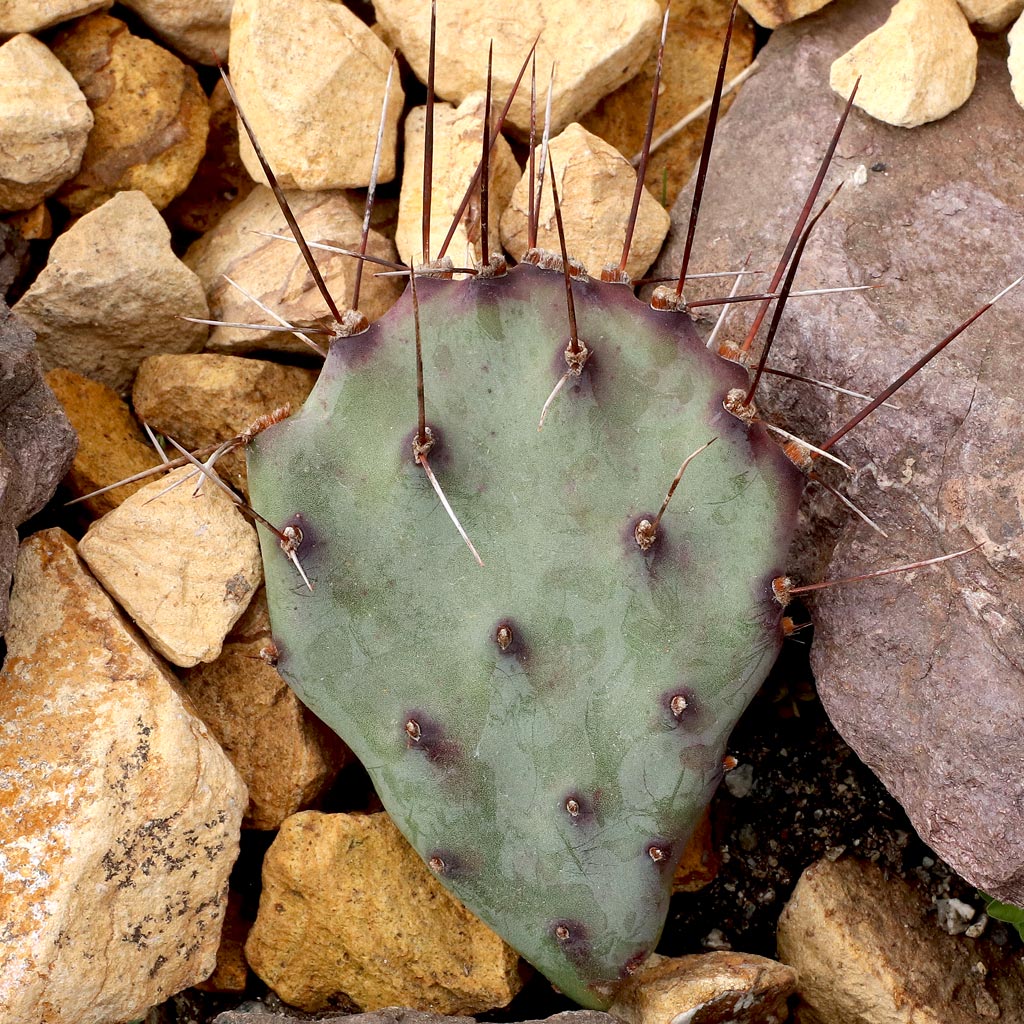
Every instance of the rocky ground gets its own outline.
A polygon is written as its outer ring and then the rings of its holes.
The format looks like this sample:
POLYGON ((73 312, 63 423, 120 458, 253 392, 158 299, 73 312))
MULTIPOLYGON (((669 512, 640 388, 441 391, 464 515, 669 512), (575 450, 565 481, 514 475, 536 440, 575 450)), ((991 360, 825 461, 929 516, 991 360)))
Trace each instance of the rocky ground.
MULTIPOLYGON (((7 626, 0 700, 1 1019, 13 1022, 206 1024, 373 1012, 351 1024, 427 1024, 427 1013, 516 1022, 576 1009, 439 885, 389 821, 352 753, 301 705, 276 672, 255 529, 221 490, 172 485, 187 467, 94 493, 178 455, 166 437, 203 454, 273 408, 306 399, 321 360, 302 337, 229 324, 319 321, 324 305, 291 245, 268 237, 287 230, 212 63, 225 54, 239 95, 309 239, 358 248, 376 128, 385 95, 378 194, 366 251, 387 261, 420 259, 428 9, 424 2, 165 0, 29 0, 0 10, 0 277, 9 305, 0 318, 0 574, 0 617, 7 626)), ((807 505, 794 569, 811 580, 978 544, 973 560, 905 587, 838 590, 792 613, 800 628, 729 742, 734 764, 682 861, 659 954, 623 986, 610 1012, 627 1024, 947 1022, 1024 1021, 1024 942, 1013 928, 986 917, 979 889, 1024 904, 1024 763, 1018 367, 1024 306, 1016 295, 992 313, 983 332, 850 449, 861 471, 849 491, 890 535, 885 543, 819 491, 807 505)), ((780 335, 776 366, 873 392, 1016 275, 1024 238, 1024 0, 748 0, 737 21, 727 79, 757 63, 720 130, 694 271, 774 259, 851 84, 861 77, 857 105, 826 186, 846 186, 808 248, 799 281, 807 288, 885 283, 886 290, 802 300, 780 335)), ((539 30, 539 69, 558 57, 550 129, 571 253, 593 270, 619 258, 645 124, 663 6, 653 0, 604 7, 539 0, 509 19, 491 8, 440 0, 431 238, 436 254, 478 160, 486 40, 495 37, 494 94, 502 101, 539 30)), ((696 118, 652 154, 627 269, 633 279, 678 268, 704 119, 696 118)), ((671 9, 656 137, 710 95, 729 7, 722 0, 676 0, 671 9)), ((529 105, 519 95, 490 164, 491 228, 512 260, 526 250, 529 105)), ((848 415, 849 398, 826 392, 801 400, 775 383, 764 400, 790 429, 819 438, 848 415)), ((403 291, 398 279, 364 274, 358 308, 375 321, 403 291)), ((330 291, 347 305, 355 287, 355 260, 324 252, 319 263, 330 291)), ((481 224, 476 200, 456 222, 455 262, 480 258, 481 224)), ((248 495, 244 457, 232 451, 217 466, 239 495, 248 495)), ((558 249, 553 213, 542 205, 538 245, 558 249)), ((607 1016, 581 1011, 563 1024, 600 1024, 607 1016)), ((725 336, 741 339, 745 314, 734 313, 725 336)))

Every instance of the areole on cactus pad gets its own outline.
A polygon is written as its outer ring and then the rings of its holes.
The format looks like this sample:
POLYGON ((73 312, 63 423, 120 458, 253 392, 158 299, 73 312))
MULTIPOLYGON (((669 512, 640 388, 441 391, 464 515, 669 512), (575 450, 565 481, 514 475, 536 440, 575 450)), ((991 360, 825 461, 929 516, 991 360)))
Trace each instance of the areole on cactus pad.
POLYGON ((687 316, 653 311, 620 285, 577 279, 573 285, 579 333, 590 351, 585 372, 562 390, 538 432, 540 407, 565 369, 566 317, 563 275, 523 263, 504 275, 459 281, 418 278, 427 422, 435 440, 430 463, 485 562, 477 566, 412 455, 418 415, 414 317, 410 292, 367 332, 333 346, 317 385, 301 411, 258 435, 247 450, 253 504, 273 523, 297 528, 297 555, 313 589, 308 589, 274 533, 260 531, 279 670, 308 706, 345 739, 366 767, 389 814, 442 882, 574 1000, 588 1006, 606 1006, 617 983, 640 965, 657 942, 667 911, 673 872, 689 835, 721 776, 726 738, 777 657, 782 611, 770 584, 782 574, 804 479, 761 427, 724 411, 726 394, 748 382, 744 369, 705 350, 687 316), (717 442, 692 461, 646 552, 636 541, 637 524, 653 518, 683 457, 714 438, 717 442))

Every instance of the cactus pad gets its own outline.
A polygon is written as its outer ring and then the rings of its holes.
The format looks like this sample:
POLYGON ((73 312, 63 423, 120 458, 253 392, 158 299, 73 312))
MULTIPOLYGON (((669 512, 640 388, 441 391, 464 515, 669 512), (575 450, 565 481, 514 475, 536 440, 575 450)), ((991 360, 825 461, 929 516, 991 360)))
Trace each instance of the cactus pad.
POLYGON ((436 440, 429 462, 486 565, 477 566, 411 453, 417 426, 415 335, 410 293, 364 334, 334 343, 318 383, 302 410, 256 437, 247 455, 254 506, 280 529, 296 526, 302 535, 296 554, 315 589, 309 592, 273 533, 260 529, 279 670, 310 708, 344 738, 367 768, 390 815, 442 882, 573 999, 587 1006, 606 1006, 617 983, 640 965, 659 939, 678 858, 721 776, 726 738, 777 656, 781 613, 770 582, 782 574, 803 480, 761 428, 723 411, 725 395, 748 382, 744 370, 706 351, 685 315, 653 312, 624 287, 580 279, 573 284, 580 335, 591 353, 581 376, 565 386, 538 432, 540 408, 564 369, 567 332, 563 275, 523 264, 503 276, 462 281, 418 279, 427 421, 436 440), (648 550, 633 538, 637 522, 656 513, 683 458, 714 437, 718 441, 690 464, 648 550))

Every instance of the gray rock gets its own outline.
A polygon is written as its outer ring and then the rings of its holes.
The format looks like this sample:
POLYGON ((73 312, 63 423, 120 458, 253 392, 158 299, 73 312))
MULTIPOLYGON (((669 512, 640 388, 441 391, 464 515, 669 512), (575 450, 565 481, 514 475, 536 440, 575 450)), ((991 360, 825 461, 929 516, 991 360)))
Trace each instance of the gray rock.
POLYGON ((18 549, 17 527, 44 506, 69 468, 77 449, 77 438, 60 405, 44 381, 32 331, 0 300, 0 635, 6 629, 10 585, 18 549))
MULTIPOLYGON (((807 520, 791 569, 808 583, 983 544, 981 551, 937 568, 824 591, 813 604, 817 631, 812 656, 823 702, 840 732, 901 802, 922 837, 970 882, 1005 900, 1024 904, 1024 577, 1024 454, 1020 444, 1020 374, 1024 359, 1024 295, 1019 290, 983 318, 897 396, 898 409, 880 410, 838 446, 837 453, 862 470, 852 482, 831 477, 890 534, 887 540, 845 514, 832 498, 811 487, 807 520)), ((823 194, 849 181, 808 244, 797 282, 805 287, 882 283, 886 288, 852 295, 793 300, 776 343, 772 363, 874 394, 1020 272, 1024 247, 1024 122, 1010 92, 1002 42, 981 41, 976 92, 962 108, 941 121, 907 132, 853 112, 823 194), (861 166, 869 168, 864 185, 854 184, 861 166)), ((776 33, 759 57, 762 70, 748 82, 718 132, 692 270, 734 268, 753 250, 755 266, 769 266, 781 250, 842 107, 827 85, 831 61, 887 18, 889 0, 840 0, 818 14, 776 33)), ((770 382, 758 399, 772 420, 819 444, 858 409, 860 401, 794 384, 770 382)), ((688 191, 677 202, 672 239, 658 269, 677 273, 689 201, 688 191)), ((736 314, 726 335, 742 340, 744 315, 736 314)), ((709 295, 711 286, 692 288, 691 299, 709 295)))
MULTIPOLYGON (((285 1012, 276 1012, 255 1001, 243 1005, 237 1009, 221 1013, 214 1019, 213 1024, 295 1024, 312 1020, 345 1020, 347 1024, 476 1024, 475 1018, 463 1016, 449 1016, 400 1007, 391 1007, 370 1013, 318 1015, 314 1016, 296 1011, 295 1015, 285 1012)), ((543 1024, 618 1024, 615 1018, 606 1013, 589 1010, 561 1012, 546 1019, 543 1024)), ((521 1024, 542 1024, 540 1020, 530 1020, 521 1024)))

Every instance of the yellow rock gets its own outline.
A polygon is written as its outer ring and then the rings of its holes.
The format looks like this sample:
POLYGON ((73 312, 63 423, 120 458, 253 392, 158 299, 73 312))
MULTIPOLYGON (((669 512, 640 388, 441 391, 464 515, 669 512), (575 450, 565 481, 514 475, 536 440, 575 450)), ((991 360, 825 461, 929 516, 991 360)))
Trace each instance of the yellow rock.
POLYGON ((639 972, 627 980, 619 990, 609 1012, 627 1024, 671 1024, 676 1020, 719 1020, 737 1024, 778 1024, 788 1018, 787 1000, 796 989, 797 973, 786 965, 752 954, 720 951, 674 958, 652 957, 639 972))
POLYGON ((1006 28, 1018 18, 1024 10, 1024 0, 957 0, 969 22, 979 25, 983 30, 990 32, 999 32, 1006 28))
POLYGON ((1024 15, 1014 25, 1008 34, 1009 49, 1008 66, 1011 77, 1011 86, 1015 99, 1024 108, 1024 15))
POLYGON ((311 1012, 322 1010, 343 995, 366 1012, 395 1005, 450 1015, 476 1013, 507 1005, 522 985, 517 954, 438 883, 385 814, 324 814, 308 811, 287 818, 264 860, 260 910, 245 949, 250 966, 285 1002, 311 1012))
MULTIPOLYGON (((457 109, 446 103, 436 103, 434 110, 434 143, 432 169, 430 248, 432 257, 436 257, 481 158, 485 93, 474 93, 467 97, 457 109)), ((422 262, 422 197, 425 121, 425 107, 417 107, 410 112, 405 122, 405 159, 396 240, 398 250, 403 262, 422 262)), ((499 222, 520 177, 520 169, 507 142, 500 137, 490 156, 489 194, 489 247, 492 252, 500 251, 499 222)), ((476 193, 469 202, 447 251, 459 267, 468 259, 479 261, 481 232, 480 207, 476 193), (467 257, 467 247, 471 245, 473 255, 467 257)), ((498 110, 492 107, 492 130, 498 110)))
MULTIPOLYGON (((157 431, 170 436, 190 451, 220 443, 236 435, 259 417, 288 404, 297 413, 315 383, 317 374, 314 370, 228 355, 198 353, 179 355, 173 354, 151 356, 142 362, 134 383, 132 396, 136 414, 157 431)), ((217 464, 218 472, 228 481, 244 492, 247 485, 244 450, 229 454, 217 464)))
MULTIPOLYGON (((598 277, 606 264, 619 264, 636 181, 636 173, 619 151, 578 124, 572 124, 550 142, 550 152, 556 175, 568 254, 582 262, 590 274, 598 277)), ((657 256, 670 224, 669 214, 645 189, 642 195, 626 271, 634 279, 642 276, 657 256)), ((518 261, 527 249, 527 219, 529 199, 528 172, 519 182, 501 222, 501 235, 504 246, 518 261)), ((547 177, 540 210, 537 246, 558 253, 559 245, 550 181, 547 177)))
POLYGON ((845 98, 849 96, 857 80, 862 79, 854 103, 874 118, 899 127, 913 127, 942 118, 966 102, 974 88, 977 66, 977 43, 956 0, 901 0, 893 8, 886 22, 832 63, 830 77, 830 87, 845 98))

